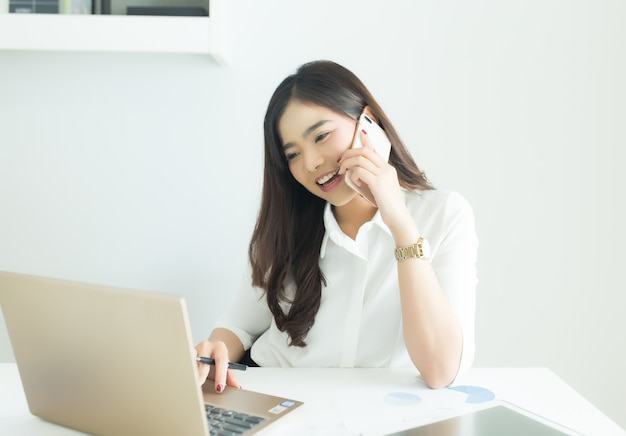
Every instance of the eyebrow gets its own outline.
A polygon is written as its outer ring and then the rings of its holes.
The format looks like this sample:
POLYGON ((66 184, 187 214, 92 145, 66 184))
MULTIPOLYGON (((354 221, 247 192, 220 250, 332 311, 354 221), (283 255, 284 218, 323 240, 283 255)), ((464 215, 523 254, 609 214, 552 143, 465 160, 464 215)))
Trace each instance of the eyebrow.
MULTIPOLYGON (((330 120, 320 120, 309 127, 303 132, 302 137, 305 138, 318 128, 326 123, 332 121, 330 120)), ((293 143, 289 143, 283 144, 282 149, 287 149, 293 146, 293 143)))

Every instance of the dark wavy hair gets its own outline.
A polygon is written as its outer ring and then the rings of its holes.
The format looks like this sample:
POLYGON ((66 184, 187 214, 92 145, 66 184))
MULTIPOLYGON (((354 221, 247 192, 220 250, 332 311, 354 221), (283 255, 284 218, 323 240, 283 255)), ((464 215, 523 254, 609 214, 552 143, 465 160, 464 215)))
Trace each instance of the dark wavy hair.
POLYGON ((278 123, 288 103, 293 100, 324 107, 349 117, 356 121, 365 107, 369 106, 374 116, 389 138, 392 145, 389 162, 396 168, 400 185, 408 189, 426 190, 434 189, 423 173, 417 166, 386 115, 357 76, 343 66, 330 61, 314 61, 301 66, 296 73, 285 78, 275 90, 270 100, 264 120, 265 161, 261 205, 249 247, 249 258, 252 268, 252 284, 263 289, 278 329, 289 334, 291 346, 306 346, 305 338, 314 323, 321 299, 322 287, 327 284, 319 265, 319 255, 324 232, 323 216, 325 201, 312 194, 294 179, 288 167, 278 132, 278 123), (284 289, 287 282, 296 289, 294 295, 289 297, 284 289), (286 313, 281 306, 290 307, 286 313))

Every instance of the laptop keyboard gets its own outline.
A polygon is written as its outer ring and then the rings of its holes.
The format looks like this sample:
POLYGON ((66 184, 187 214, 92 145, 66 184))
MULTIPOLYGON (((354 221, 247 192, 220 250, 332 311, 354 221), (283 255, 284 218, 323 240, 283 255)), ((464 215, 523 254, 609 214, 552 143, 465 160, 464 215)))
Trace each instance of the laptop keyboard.
POLYGON ((263 422, 264 418, 216 407, 205 403, 206 414, 208 420, 210 436, 236 436, 244 434, 263 422))

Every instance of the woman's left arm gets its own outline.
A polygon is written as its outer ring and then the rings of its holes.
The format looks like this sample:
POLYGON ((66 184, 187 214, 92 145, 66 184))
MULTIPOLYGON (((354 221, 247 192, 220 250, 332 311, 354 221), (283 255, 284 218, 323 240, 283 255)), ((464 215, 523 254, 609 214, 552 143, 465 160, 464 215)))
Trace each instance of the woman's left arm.
MULTIPOLYGON (((475 237, 473 215, 468 205, 458 197, 459 205, 455 204, 450 213, 442 213, 442 225, 447 226, 450 236, 443 246, 439 246, 438 254, 444 252, 438 259, 409 258, 397 262, 397 269, 402 315, 402 328, 409 356, 429 387, 438 388, 447 386, 455 380, 460 368, 465 345, 467 354, 473 352, 473 331, 475 296, 475 237), (445 283, 438 279, 433 262, 437 262, 437 271, 445 283), (468 339, 470 343, 464 344, 464 335, 468 339), (442 285, 447 286, 446 293, 442 290, 442 285)), ((381 216, 393 235, 396 248, 413 246, 422 235, 405 203, 404 196, 398 184, 396 169, 388 165, 380 175, 377 186, 369 185, 376 196, 381 216)))
MULTIPOLYGON (((449 385, 455 378, 459 370, 463 348, 463 335, 460 323, 440 285, 430 260, 412 257, 405 260, 398 261, 397 268, 402 314, 404 339, 411 359, 423 377, 427 385, 432 388, 440 388, 449 385)), ((391 230, 397 248, 414 245, 420 236, 417 228, 409 213, 405 222, 391 230)))
MULTIPOLYGON (((409 356, 429 387, 434 388, 445 387, 454 381, 461 367, 462 360, 467 361, 473 353, 475 294, 476 279, 475 266, 477 241, 475 237, 473 214, 470 207, 460 196, 452 197, 450 210, 442 213, 442 220, 447 232, 446 242, 439 245, 437 259, 410 258, 398 262, 397 266, 404 337, 409 356)), ((360 155, 363 162, 370 162, 353 171, 354 176, 368 185, 375 197, 382 219, 391 231, 397 248, 413 246, 422 236, 407 206, 399 183, 396 169, 378 156, 373 150, 366 135, 361 135, 365 148, 350 151, 350 155, 360 155)), ((354 170, 357 165, 353 163, 349 166, 354 170)))

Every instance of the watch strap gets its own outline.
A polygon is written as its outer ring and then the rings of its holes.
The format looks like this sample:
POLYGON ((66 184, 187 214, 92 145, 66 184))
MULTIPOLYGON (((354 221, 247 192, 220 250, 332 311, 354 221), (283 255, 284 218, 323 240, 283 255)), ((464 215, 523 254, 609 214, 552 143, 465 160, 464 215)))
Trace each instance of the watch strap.
POLYGON ((410 246, 397 248, 396 247, 395 254, 397 261, 403 261, 411 258, 426 259, 426 256, 423 249, 423 237, 420 237, 416 243, 410 246))

